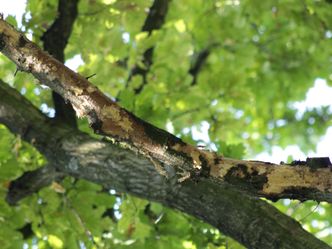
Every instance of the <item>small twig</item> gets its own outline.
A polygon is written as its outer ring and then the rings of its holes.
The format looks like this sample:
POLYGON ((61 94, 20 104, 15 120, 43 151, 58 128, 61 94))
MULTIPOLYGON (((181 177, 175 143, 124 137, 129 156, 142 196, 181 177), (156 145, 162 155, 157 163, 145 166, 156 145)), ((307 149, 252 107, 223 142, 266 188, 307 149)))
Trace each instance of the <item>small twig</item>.
POLYGON ((96 73, 92 74, 86 77, 86 79, 92 78, 92 77, 96 76, 96 73))
POLYGON ((320 204, 320 202, 318 202, 316 206, 316 207, 303 217, 299 220, 298 221, 298 222, 302 222, 309 216, 316 211, 320 204))
POLYGON ((17 67, 14 73, 14 78, 16 76, 19 71, 18 67, 17 67))

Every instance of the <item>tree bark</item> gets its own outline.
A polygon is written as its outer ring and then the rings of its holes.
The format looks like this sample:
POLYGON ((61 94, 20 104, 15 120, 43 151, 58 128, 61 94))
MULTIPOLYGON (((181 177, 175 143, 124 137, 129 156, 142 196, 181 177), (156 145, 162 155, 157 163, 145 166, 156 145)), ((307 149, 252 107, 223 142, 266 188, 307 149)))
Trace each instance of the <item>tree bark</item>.
POLYGON ((95 86, 83 77, 69 69, 48 54, 44 52, 3 20, 0 20, 0 51, 15 63, 20 70, 31 73, 38 79, 72 103, 78 117, 87 117, 91 127, 96 133, 109 137, 124 143, 128 147, 149 159, 155 166, 159 173, 168 179, 174 180, 180 183, 189 179, 200 181, 210 178, 221 184, 225 182, 231 183, 241 190, 249 192, 254 195, 275 200, 282 198, 295 198, 303 201, 309 199, 332 202, 332 173, 330 169, 330 163, 313 168, 309 163, 303 162, 293 165, 278 165, 266 162, 238 160, 222 157, 213 152, 202 150, 184 142, 173 135, 142 120, 120 106, 105 95, 95 86))
POLYGON ((2 83, 1 90, 0 121, 7 125, 11 131, 18 134, 38 148, 56 168, 60 172, 88 180, 151 200, 157 201, 195 216, 219 228, 223 233, 232 237, 250 248, 330 248, 303 230, 300 225, 290 218, 282 214, 266 203, 240 192, 249 192, 259 196, 265 196, 269 198, 296 197, 303 199, 312 198, 331 201, 331 173, 329 168, 313 169, 301 166, 275 165, 268 163, 228 159, 211 152, 200 150, 184 142, 172 135, 145 122, 119 106, 107 97, 83 77, 73 72, 37 47, 4 21, 0 19, 0 50, 17 65, 20 70, 29 72, 71 102, 79 116, 88 118, 95 132, 115 139, 130 150, 105 142, 94 139, 65 125, 51 126, 52 121, 37 111, 22 97, 12 92, 2 83), (184 181, 183 174, 188 178, 184 181))
MULTIPOLYGON (((151 160, 130 150, 104 140, 99 140, 66 125, 60 125, 54 126, 54 121, 44 115, 15 90, 1 81, 0 86, 0 122, 5 124, 13 133, 18 134, 26 141, 32 144, 47 157, 49 163, 55 164, 58 174, 69 175, 97 183, 107 188, 113 188, 119 191, 130 193, 143 198, 159 202, 169 207, 177 209, 194 216, 216 227, 224 234, 232 237, 249 248, 285 248, 289 249, 304 248, 321 249, 330 247, 307 232, 295 221, 264 201, 243 193, 226 183, 219 183, 209 178, 205 178, 199 181, 189 180, 179 184, 175 181, 168 180, 157 172, 151 160)), ((7 199, 16 199, 15 187, 11 187, 7 199)), ((28 188, 29 182, 24 181, 25 187, 28 188)), ((30 182, 31 186, 35 186, 35 182, 30 182)))

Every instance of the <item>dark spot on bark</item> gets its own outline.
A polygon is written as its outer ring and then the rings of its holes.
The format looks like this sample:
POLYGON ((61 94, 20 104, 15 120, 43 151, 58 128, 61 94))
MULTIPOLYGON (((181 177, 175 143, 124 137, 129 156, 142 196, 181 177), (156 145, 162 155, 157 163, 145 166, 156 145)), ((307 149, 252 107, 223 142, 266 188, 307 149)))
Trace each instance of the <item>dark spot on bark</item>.
POLYGON ((250 162, 263 163, 266 165, 274 165, 274 164, 270 162, 266 162, 257 160, 250 160, 250 162))
POLYGON ((268 180, 265 174, 260 175, 259 176, 258 171, 254 171, 250 174, 248 171, 247 166, 244 164, 237 164, 237 165, 231 168, 225 176, 225 180, 230 183, 244 186, 246 189, 251 188, 252 188, 256 190, 260 190, 262 189, 264 185, 268 180))
POLYGON ((161 145, 162 145, 166 144, 167 138, 167 133, 164 132, 158 128, 154 127, 153 126, 149 124, 144 122, 143 125, 144 125, 144 129, 145 133, 152 141, 156 142, 161 145))
POLYGON ((184 162, 185 161, 186 161, 191 164, 192 162, 192 157, 187 154, 184 152, 174 150, 170 148, 168 148, 167 152, 171 155, 177 158, 182 158, 184 162))
POLYGON ((4 48, 6 44, 4 40, 4 36, 1 32, 0 35, 0 51, 4 48))
MULTIPOLYGON (((19 63, 24 64, 26 62, 26 58, 22 57, 19 57, 18 60, 19 63)), ((30 68, 30 65, 29 66, 30 68)))
POLYGON ((237 167, 247 170, 247 165, 243 164, 239 163, 241 164, 237 164, 237 167))
POLYGON ((308 163, 305 162, 307 161, 295 160, 291 162, 290 165, 291 166, 304 166, 308 163))
POLYGON ((202 167, 199 173, 200 176, 204 177, 208 177, 210 173, 210 166, 209 166, 207 161, 202 154, 201 156, 200 154, 199 158, 202 167))
POLYGON ((132 114, 131 112, 127 111, 128 116, 134 120, 134 122, 139 124, 143 126, 145 134, 155 142, 161 145, 167 145, 171 147, 176 144, 186 145, 185 144, 180 138, 179 138, 157 127, 156 127, 149 123, 132 114))
POLYGON ((126 111, 128 116, 135 121, 133 122, 136 123, 137 123, 143 126, 145 134, 155 142, 161 145, 165 145, 167 141, 167 135, 169 135, 167 132, 160 129, 143 120, 138 117, 137 117, 130 112, 128 111, 126 111))
POLYGON ((287 198, 293 199, 297 199, 301 201, 305 201, 309 199, 308 198, 310 199, 310 196, 314 196, 319 193, 316 188, 308 187, 297 187, 291 186, 284 190, 281 194, 287 196, 287 198))
POLYGON ((186 146, 186 144, 179 138, 157 127, 156 127, 149 123, 132 114, 131 112, 127 111, 128 116, 131 116, 129 117, 135 121, 133 122, 140 124, 144 129, 144 133, 154 142, 162 146, 168 147, 168 153, 178 158, 180 157, 184 159, 182 160, 188 161, 192 158, 185 153, 171 149, 174 145, 178 144, 181 146, 186 146))
POLYGON ((27 41, 23 35, 20 35, 20 37, 18 43, 18 47, 24 47, 27 43, 27 41))
POLYGON ((88 114, 87 117, 88 115, 88 121, 90 126, 94 131, 97 134, 101 135, 103 134, 102 129, 102 122, 98 117, 95 111, 91 110, 88 114))
POLYGON ((215 165, 219 164, 222 160, 220 157, 216 157, 215 159, 214 157, 214 163, 215 165))
POLYGON ((265 174, 260 175, 259 176, 258 171, 253 171, 250 178, 249 179, 250 182, 252 186, 256 189, 263 189, 264 184, 267 183, 268 180, 265 174))

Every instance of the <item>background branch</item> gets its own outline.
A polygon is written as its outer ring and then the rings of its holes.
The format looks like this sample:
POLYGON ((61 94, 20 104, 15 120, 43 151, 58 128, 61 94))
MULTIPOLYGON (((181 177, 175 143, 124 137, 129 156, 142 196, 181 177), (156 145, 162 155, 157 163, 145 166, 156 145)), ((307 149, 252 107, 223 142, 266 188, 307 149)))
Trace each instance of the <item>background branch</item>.
MULTIPOLYGON (((149 36, 154 30, 160 29, 164 23, 167 14, 168 8, 169 0, 155 0, 149 11, 144 24, 142 28, 142 32, 148 32, 149 36)), ((149 47, 143 54, 142 62, 144 66, 144 68, 138 64, 136 64, 130 73, 129 77, 127 81, 127 87, 133 76, 137 75, 141 75, 143 79, 143 82, 138 88, 134 89, 135 93, 138 94, 142 91, 144 86, 148 82, 146 77, 153 62, 152 60, 153 56, 154 47, 149 47)))
POLYGON ((199 52, 194 55, 194 59, 190 68, 188 72, 193 78, 191 85, 192 86, 196 85, 197 81, 198 74, 200 73, 209 56, 210 55, 213 48, 219 46, 219 44, 218 43, 214 43, 210 45, 207 48, 203 49, 199 52))
MULTIPOLYGON (((55 58, 64 64, 65 55, 64 57, 64 51, 71 33, 74 22, 77 16, 77 7, 79 0, 59 0, 58 5, 58 13, 57 17, 53 23, 43 35, 41 39, 44 43, 44 50, 48 52, 55 58)), ((69 102, 66 103, 64 99, 57 93, 53 91, 52 94, 55 111, 55 119, 69 124, 74 127, 77 127, 76 116, 75 112, 72 106, 69 102)))
MULTIPOLYGON (((58 15, 53 23, 43 35, 41 39, 44 43, 44 49, 59 61, 64 62, 64 50, 68 42, 69 37, 71 33, 74 22, 77 16, 77 7, 79 0, 59 0, 58 5, 58 15)), ((63 174, 56 171, 53 165, 47 165, 34 171, 26 172, 19 178, 11 182, 8 192, 7 198, 7 202, 13 205, 21 199, 38 191, 42 188, 52 183, 52 181, 58 180, 59 181, 63 178, 63 174)), ((55 120, 69 125, 77 129, 76 114, 71 104, 63 99, 60 95, 53 91, 52 94, 55 111, 55 120)), ((17 133, 24 137, 28 137, 33 136, 32 140, 37 144, 37 137, 38 129, 34 131, 31 129, 33 121, 29 119, 29 123, 25 123, 25 128, 23 128, 17 133)), ((2 86, 1 91, 9 91, 10 87, 6 87, 5 83, 1 82, 2 86)), ((29 106, 30 104, 25 100, 18 95, 22 102, 29 106)), ((43 119, 48 122, 54 122, 47 118, 40 116, 43 119)))

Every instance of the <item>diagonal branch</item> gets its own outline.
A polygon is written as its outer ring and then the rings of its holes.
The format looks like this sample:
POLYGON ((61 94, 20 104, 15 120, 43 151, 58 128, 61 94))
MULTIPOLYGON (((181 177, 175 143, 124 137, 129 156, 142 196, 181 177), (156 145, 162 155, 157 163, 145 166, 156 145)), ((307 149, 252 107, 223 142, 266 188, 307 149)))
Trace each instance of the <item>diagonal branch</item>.
POLYGON ((310 168, 311 164, 297 165, 278 165, 265 162, 238 160, 222 157, 212 152, 201 150, 191 145, 185 143, 177 137, 142 120, 120 106, 101 92, 86 79, 72 71, 40 49, 4 21, 0 19, 0 41, 2 52, 15 63, 20 69, 31 73, 42 82, 57 92, 73 104, 78 116, 87 117, 90 125, 97 134, 101 134, 125 143, 127 147, 141 154, 153 162, 160 174, 176 181, 181 182, 186 179, 202 180, 206 178, 210 178, 221 184, 226 181, 241 189, 258 196, 274 199, 290 197, 302 200, 313 199, 319 201, 325 200, 331 202, 332 198, 332 173, 328 165, 321 165, 316 169, 310 168))
MULTIPOLYGON (((69 37, 71 33, 74 22, 77 16, 77 10, 78 0, 59 0, 58 5, 58 15, 53 23, 43 35, 41 39, 44 43, 44 50, 50 53, 56 59, 63 63, 64 61, 64 50, 67 44, 69 37)), ((52 94, 55 110, 55 119, 69 124, 74 127, 77 127, 75 111, 73 109, 70 103, 66 103, 60 95, 53 91, 52 94)))
MULTIPOLYGON (((324 249, 329 247, 301 228, 299 224, 264 201, 250 197, 238 191, 226 183, 220 184, 210 179, 206 178, 197 183, 191 180, 179 184, 166 180, 155 171, 153 163, 135 152, 120 147, 111 143, 93 138, 82 132, 67 126, 55 126, 37 109, 15 90, 2 82, 0 86, 0 122, 4 123, 14 133, 22 135, 25 140, 36 146, 40 151, 46 155, 49 162, 56 165, 59 172, 97 183, 105 187, 127 192, 147 199, 160 202, 167 206, 183 211, 211 224, 227 235, 232 237, 249 248, 281 248, 292 249, 303 248, 324 249), (24 136, 26 125, 30 123, 30 131, 24 136)), ((12 197, 8 196, 7 201, 12 197)))

